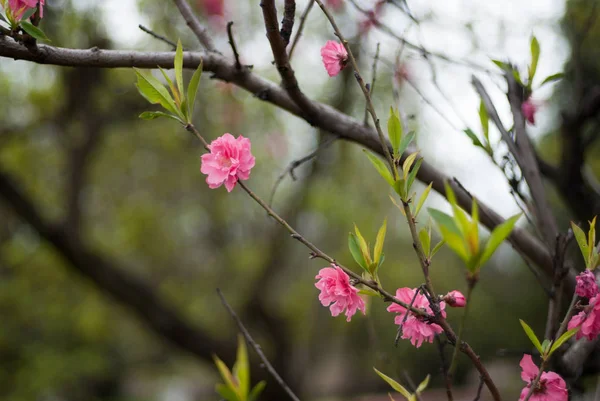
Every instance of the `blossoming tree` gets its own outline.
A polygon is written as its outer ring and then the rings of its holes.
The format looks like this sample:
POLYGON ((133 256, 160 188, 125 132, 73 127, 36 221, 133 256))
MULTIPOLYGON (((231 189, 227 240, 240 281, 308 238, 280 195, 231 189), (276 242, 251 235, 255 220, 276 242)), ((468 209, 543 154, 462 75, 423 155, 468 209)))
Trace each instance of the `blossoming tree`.
MULTIPOLYGON (((521 380, 525 381, 519 400, 566 400, 581 374, 581 367, 591 354, 590 343, 595 343, 600 335, 600 292, 594 271, 600 263, 600 251, 595 233, 595 209, 586 212, 590 223, 561 227, 552 211, 542 176, 552 169, 541 160, 528 133, 528 126, 540 122, 536 115, 542 105, 533 98, 534 89, 561 79, 562 72, 534 81, 541 47, 535 36, 530 39, 531 58, 524 78, 510 62, 490 60, 500 72, 511 112, 512 128, 505 126, 484 84, 474 75, 472 83, 481 100, 479 113, 482 135, 467 127, 463 132, 500 167, 498 148, 489 137, 490 125, 495 126, 506 149, 503 160, 520 178, 507 176, 523 212, 504 220, 460 184, 429 165, 415 144, 416 133, 409 131, 399 108, 378 109, 374 81, 367 83, 352 47, 335 20, 345 7, 354 6, 365 15, 358 23, 360 35, 378 28, 427 57, 442 57, 404 40, 382 22, 387 1, 376 1, 368 11, 354 2, 309 0, 302 15, 302 23, 296 24, 296 0, 285 0, 280 14, 273 0, 260 1, 266 34, 281 86, 263 79, 241 62, 230 22, 226 27, 233 55, 232 59, 216 46, 209 28, 203 26, 185 0, 173 1, 205 51, 185 51, 180 40, 172 52, 145 52, 66 48, 40 43, 49 40, 43 31, 45 1, 5 0, 1 3, 4 12, 0 29, 0 57, 61 66, 104 68, 135 68, 137 91, 157 109, 139 114, 145 120, 169 119, 172 128, 191 133, 204 148, 198 167, 209 189, 246 192, 246 201, 257 205, 315 259, 327 264, 316 273, 314 282, 301 283, 316 290, 313 295, 335 317, 343 313, 350 324, 358 313, 369 315, 376 308, 389 312, 389 321, 395 323, 396 346, 402 338, 419 350, 437 341, 446 399, 453 400, 457 365, 460 358, 469 362, 477 372, 481 384, 473 397, 479 400, 484 386, 495 401, 503 399, 503 392, 464 330, 484 269, 500 245, 507 240, 540 277, 549 282, 547 319, 544 332, 538 334, 522 319, 523 334, 531 341, 530 349, 520 355, 521 380), (397 208, 394 220, 407 226, 423 283, 417 287, 381 280, 382 269, 391 269, 394 262, 384 258, 387 220, 380 226, 375 241, 370 243, 356 225, 347 238, 348 252, 355 264, 346 267, 337 255, 329 255, 297 229, 256 192, 250 189, 252 170, 262 162, 253 153, 251 127, 241 133, 211 133, 194 123, 199 87, 210 84, 202 78, 204 72, 212 72, 214 78, 230 82, 338 137, 365 147, 365 159, 373 166, 371 175, 397 208), (330 27, 331 37, 313 57, 321 60, 329 79, 336 79, 349 69, 366 103, 364 122, 309 98, 301 88, 290 59, 302 32, 303 21, 314 6, 330 27), (434 256, 445 246, 461 260, 464 292, 453 288, 445 294, 436 291, 435 266, 444 262, 434 256), (452 214, 428 207, 429 223, 422 217, 432 189, 445 197, 452 214), (450 319, 447 308, 460 308, 460 319, 450 319), (534 232, 516 225, 523 214, 534 232), (140 69, 159 68, 161 79, 140 69), (184 67, 195 70, 189 81, 184 80, 184 67), (566 253, 570 244, 580 252, 577 256, 566 253), (484 226, 491 232, 486 239, 479 233, 484 226), (581 272, 574 267, 583 259, 581 272), (162 69, 173 69, 173 78, 162 69), (426 185, 417 190, 416 180, 426 185)), ((267 357, 220 291, 221 300, 236 322, 244 338, 233 353, 230 346, 214 348, 201 343, 204 337, 166 306, 148 288, 83 247, 79 233, 43 219, 10 177, 0 175, 0 196, 71 264, 111 295, 137 312, 153 329, 198 356, 226 353, 230 360, 234 353, 236 362, 231 370, 218 356, 212 356, 224 382, 215 387, 221 397, 230 401, 260 400, 265 382, 252 383, 246 342, 255 350, 274 381, 268 385, 282 389, 277 396, 300 399, 267 357)), ((373 373, 389 385, 392 399, 418 400, 428 392, 429 375, 417 385, 404 385, 376 365, 373 373)), ((589 94, 569 123, 596 115, 600 106, 598 91, 589 94)), ((203 1, 208 16, 222 18, 225 14, 223 2, 203 1)), ((398 62, 394 64, 393 80, 407 80, 411 74, 398 62)), ((406 2, 390 2, 415 21, 406 2)), ((373 60, 377 65, 379 48, 373 60)))

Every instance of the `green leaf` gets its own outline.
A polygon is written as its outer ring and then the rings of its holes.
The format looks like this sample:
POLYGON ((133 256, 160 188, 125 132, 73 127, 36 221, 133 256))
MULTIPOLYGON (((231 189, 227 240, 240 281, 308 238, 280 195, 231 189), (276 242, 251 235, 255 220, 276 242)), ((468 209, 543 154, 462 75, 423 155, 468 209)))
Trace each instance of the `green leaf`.
POLYGON ((421 228, 418 235, 419 235, 419 239, 424 252, 426 257, 429 258, 430 254, 430 250, 431 242, 430 234, 426 228, 421 228))
POLYGON ((512 72, 512 74, 515 79, 519 85, 524 86, 525 86, 522 81, 520 75, 519 71, 517 69, 513 69, 512 72))
POLYGON ((493 230, 486 244, 482 255, 480 261, 480 266, 482 266, 488 261, 499 246, 511 233, 517 221, 520 217, 521 213, 513 216, 508 219, 493 230))
POLYGON ((543 353, 546 353, 549 347, 552 343, 549 339, 544 339, 544 340, 541 345, 542 347, 543 353))
POLYGON ((175 76, 176 81, 178 90, 181 95, 183 101, 184 92, 183 73, 183 50, 180 39, 178 39, 177 45, 174 62, 175 76))
POLYGON ((432 186, 433 183, 430 183, 425 189, 421 195, 418 201, 416 206, 414 216, 415 214, 415 218, 417 217, 421 209, 431 190, 432 186))
POLYGON ((376 240, 374 248, 374 261, 372 261, 378 265, 379 265, 380 260, 382 253, 386 234, 387 224, 387 219, 385 219, 377 234, 376 240))
POLYGON ((388 134, 394 153, 394 157, 399 157, 399 150, 403 134, 402 129, 402 124, 399 117, 398 112, 392 108, 390 108, 390 116, 388 120, 388 134))
POLYGON ((412 165, 416 159, 418 155, 418 152, 415 152, 406 157, 406 158, 403 164, 402 165, 402 169, 403 177, 406 179, 412 165))
POLYGON ((348 244, 349 249, 351 254, 356 262, 367 272, 369 272, 368 268, 364 259, 362 255, 358 241, 357 237, 353 233, 349 233, 348 244))
POLYGON ((409 193, 416 177, 423 161, 423 158, 419 158, 412 169, 409 174, 406 183, 406 193, 409 193))
POLYGON ((183 116, 176 106, 171 96, 162 84, 153 76, 144 74, 138 69, 134 68, 137 78, 137 86, 140 93, 152 104, 159 104, 168 111, 182 118, 183 116))
POLYGON ((492 59, 491 61, 497 66, 501 69, 503 70, 507 70, 510 68, 509 64, 501 61, 492 59))
POLYGON ((21 17, 21 21, 26 21, 37 11, 37 7, 33 7, 35 8, 31 8, 24 12, 22 16, 21 17))
POLYGON ((430 258, 432 258, 441 248, 445 243, 445 241, 443 240, 436 244, 431 252, 430 258))
POLYGON ((586 235, 582 229, 578 226, 575 223, 571 222, 571 227, 575 236, 575 237, 585 261, 586 267, 589 260, 589 248, 586 235))
POLYGON ((470 128, 463 130, 463 131, 471 140, 473 144, 474 145, 478 147, 484 148, 484 146, 477 136, 470 128))
POLYGON ((34 38, 38 40, 46 41, 50 42, 50 40, 41 29, 26 21, 21 21, 20 24, 21 28, 28 34, 34 38))
POLYGON ((373 368, 376 373, 393 388, 393 389, 401 394, 408 399, 411 395, 412 394, 401 385, 391 378, 379 371, 375 368, 373 368))
POLYGON ((223 361, 219 359, 216 355, 212 355, 216 366, 224 381, 226 386, 230 389, 237 395, 239 400, 239 390, 235 384, 235 380, 232 374, 228 368, 223 361))
POLYGON ((540 353, 541 354, 543 355, 543 349, 540 342, 536 336, 533 331, 523 320, 519 319, 520 322, 526 334, 532 343, 540 353))
POLYGON ((369 152, 367 150, 363 150, 373 165, 379 173, 386 181, 392 188, 394 184, 394 180, 390 171, 387 167, 385 163, 379 158, 373 155, 369 152))
POLYGON ((562 334, 553 344, 550 350, 549 355, 549 356, 553 354, 558 348, 574 335, 575 335, 580 328, 581 327, 575 327, 571 329, 562 334))
POLYGON ((430 377, 430 375, 427 375, 425 379, 420 383, 416 390, 416 393, 419 394, 423 392, 427 387, 429 383, 430 377))
POLYGON ((146 120, 152 120, 161 117, 165 117, 173 119, 183 124, 183 121, 176 116, 162 112, 158 111, 155 112, 151 111, 147 111, 140 114, 139 118, 146 120))
POLYGON ((173 96, 176 105, 180 105, 181 103, 181 99, 179 93, 179 92, 174 85, 172 81, 166 72, 159 66, 160 67, 158 67, 169 87, 173 96))
POLYGON ((2 21, 8 24, 9 23, 8 21, 4 15, 0 13, 0 21, 2 21))
POLYGON ((248 401, 255 401, 262 392, 264 389, 266 385, 266 381, 262 381, 258 382, 253 388, 248 397, 248 401))
POLYGON ((543 80, 539 86, 540 87, 541 87, 546 84, 549 83, 562 79, 565 75, 564 73, 557 73, 547 77, 543 80))
POLYGON ((428 210, 432 218, 437 224, 443 239, 450 249, 452 249, 464 262, 468 262, 469 256, 465 242, 465 241, 460 230, 452 217, 438 210, 429 208, 428 210))
POLYGON ((224 399, 228 401, 240 401, 239 396, 231 389, 225 385, 221 383, 217 384, 215 388, 217 393, 224 399))
POLYGON ((367 266, 369 266, 372 262, 369 247, 366 241, 360 232, 356 224, 354 224, 354 227, 357 240, 361 252, 367 266))
POLYGON ((407 135, 403 136, 398 150, 398 155, 402 155, 407 148, 414 139, 416 135, 415 132, 410 131, 407 135))
POLYGON ((203 65, 202 59, 197 69, 194 73, 189 83, 187 90, 187 98, 186 98, 188 106, 188 122, 191 122, 192 115, 194 110, 194 107, 200 80, 202 73, 202 69, 203 65))
POLYGON ((539 59, 540 51, 540 46, 538 41, 536 37, 532 36, 530 45, 531 51, 531 64, 529 67, 529 74, 528 83, 530 87, 536 72, 539 59))
POLYGON ((481 100, 480 103, 479 113, 480 121, 482 126, 483 134, 487 141, 489 142, 489 118, 483 100, 481 100))
POLYGON ((358 294, 366 295, 376 297, 380 297, 380 294, 377 292, 373 290, 369 289, 362 289, 358 291, 358 294))
POLYGON ((445 227, 451 232, 457 235, 461 236, 461 232, 456 224, 453 218, 449 215, 436 209, 430 208, 429 207, 428 211, 433 220, 437 223, 439 227, 445 227))
POLYGON ((250 390, 250 370, 247 350, 246 343, 242 335, 238 335, 238 346, 237 353, 236 362, 233 368, 234 377, 236 377, 238 381, 239 392, 241 396, 247 395, 250 390))

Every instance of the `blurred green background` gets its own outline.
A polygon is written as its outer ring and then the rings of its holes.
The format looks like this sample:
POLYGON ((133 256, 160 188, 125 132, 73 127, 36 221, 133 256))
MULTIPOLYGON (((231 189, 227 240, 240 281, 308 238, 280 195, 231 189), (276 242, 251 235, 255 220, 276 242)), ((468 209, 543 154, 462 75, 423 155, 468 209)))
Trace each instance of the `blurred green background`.
MULTIPOLYGON (((0 58, 0 170, 11 177, 49 221, 61 222, 85 249, 106 258, 111 266, 141 280, 188 323, 206 335, 208 348, 215 342, 229 365, 236 345, 236 329, 214 291, 220 288, 287 381, 305 400, 367 399, 369 394, 385 394, 389 388, 373 373, 372 366, 405 382, 408 374, 416 383, 431 373, 433 393, 443 397, 437 345, 415 349, 405 340, 394 349, 395 325, 381 300, 370 300, 367 317, 357 316, 348 324, 342 316, 335 319, 318 302, 313 276, 326 264, 309 258, 308 250, 293 240, 241 191, 209 190, 199 169, 201 146, 172 120, 141 121, 136 115, 150 108, 134 87, 134 71, 60 68, 0 58)), ((213 387, 219 379, 210 359, 189 354, 149 327, 145 320, 92 283, 5 204, 0 201, 0 397, 13 401, 38 400, 218 400, 213 387)), ((386 262, 379 275, 387 289, 419 285, 423 279, 402 217, 389 199, 388 192, 356 144, 335 141, 297 170, 298 180, 285 179, 274 197, 274 208, 311 241, 345 265, 356 267, 347 249, 347 235, 355 222, 372 242, 383 219, 388 218, 386 262)), ((406 51, 400 56, 426 101, 409 84, 394 82, 392 65, 398 44, 376 31, 352 39, 365 74, 369 78, 375 42, 383 43, 375 92, 378 111, 387 119, 388 105, 400 105, 408 125, 418 132, 418 144, 427 160, 465 181, 467 187, 506 215, 517 211, 504 178, 460 131, 466 123, 476 127, 478 101, 469 83, 470 69, 435 61, 448 103, 433 86, 428 64, 417 54, 406 51)), ((586 85, 598 84, 600 24, 588 21, 594 1, 547 1, 533 2, 524 17, 497 13, 502 2, 455 1, 446 9, 436 4, 408 4, 423 21, 414 38, 446 50, 454 59, 478 62, 493 70, 489 57, 512 60, 523 69, 527 63, 529 37, 534 30, 542 46, 541 68, 548 74, 569 69, 571 32, 586 31, 582 45, 586 85), (483 23, 499 27, 490 35, 478 29, 483 23), (562 53, 551 51, 557 40, 562 53)), ((517 361, 530 347, 517 319, 524 319, 539 333, 543 333, 547 302, 538 281, 506 244, 482 272, 464 336, 496 376, 505 399, 515 399, 522 388, 517 361)), ((225 132, 250 137, 257 162, 248 185, 266 200, 289 162, 308 153, 330 137, 232 85, 210 79, 209 73, 203 75, 194 121, 206 138, 213 139, 225 132)), ((136 30, 139 22, 191 49, 198 47, 172 2, 151 0, 111 2, 48 1, 43 28, 55 46, 83 48, 93 47, 167 51, 171 47, 136 30)), ((362 120, 365 103, 349 69, 334 79, 327 79, 317 52, 321 44, 333 37, 320 11, 314 7, 293 63, 307 94, 362 120)), ((232 19, 241 56, 259 75, 279 82, 261 22, 259 2, 226 0, 226 19, 232 19)), ((556 133, 560 112, 574 96, 569 74, 563 83, 548 88, 534 135, 540 142, 540 155, 549 162, 557 159, 562 145, 556 133)), ((445 248, 435 257, 431 275, 438 291, 467 290, 459 260, 445 248)), ((456 391, 472 400, 479 380, 465 357, 460 359, 456 391)), ((206 21, 223 53, 230 55, 222 19, 208 18, 201 2, 192 2, 202 20, 206 21)), ((336 16, 345 30, 354 33, 362 17, 348 3, 336 16)), ((399 35, 410 23, 391 3, 382 12, 399 35)), ((555 192, 550 192, 563 229, 573 215, 555 192)), ((275 381, 269 380, 264 400, 282 400, 275 381)), ((589 150, 589 169, 599 172, 598 145, 589 150)), ((448 310, 449 319, 457 327, 460 311, 448 310)), ((445 207, 436 194, 429 205, 445 207)), ((265 377, 263 370, 254 370, 254 378, 265 377)), ((298 15, 307 2, 298 0, 298 15)), ((488 83, 500 81, 490 75, 488 83)))

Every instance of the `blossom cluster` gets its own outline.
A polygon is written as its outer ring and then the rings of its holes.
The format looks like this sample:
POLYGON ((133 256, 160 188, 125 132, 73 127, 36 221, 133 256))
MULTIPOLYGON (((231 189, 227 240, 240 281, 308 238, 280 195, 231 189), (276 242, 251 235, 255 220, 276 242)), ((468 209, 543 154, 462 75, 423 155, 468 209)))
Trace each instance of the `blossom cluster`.
POLYGON ((590 340, 597 338, 600 334, 600 291, 594 273, 588 270, 586 270, 577 276, 576 294, 582 297, 590 299, 588 305, 582 307, 581 312, 571 318, 568 324, 568 329, 580 328, 576 335, 577 339, 585 337, 590 340))
MULTIPOLYGON (((8 0, 8 6, 12 14, 15 19, 20 20, 24 13, 28 10, 37 7, 38 0, 8 0)), ((43 17, 43 7, 45 4, 45 0, 40 0, 40 9, 39 11, 40 17, 43 17)))

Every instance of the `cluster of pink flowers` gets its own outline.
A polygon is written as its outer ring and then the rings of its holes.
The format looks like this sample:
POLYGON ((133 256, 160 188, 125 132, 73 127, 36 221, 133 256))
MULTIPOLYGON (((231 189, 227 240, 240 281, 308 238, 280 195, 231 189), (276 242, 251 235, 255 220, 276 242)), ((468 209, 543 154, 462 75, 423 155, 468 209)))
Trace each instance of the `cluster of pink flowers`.
POLYGON ((572 317, 568 324, 568 330, 578 327, 580 328, 576 335, 577 340, 584 337, 592 340, 600 335, 600 299, 599 288, 596 282, 595 276, 590 270, 586 270, 577 276, 576 294, 582 297, 589 298, 589 303, 576 315, 572 317))
POLYGON ((346 65, 348 61, 348 54, 345 48, 341 43, 329 40, 321 49, 322 60, 326 70, 330 77, 336 76, 346 65))
POLYGON ((590 299, 596 296, 599 292, 599 287, 598 287, 594 273, 586 269, 576 277, 576 289, 575 291, 578 296, 590 299))
POLYGON ((232 191, 238 180, 248 180, 251 170, 255 164, 255 158, 251 152, 251 144, 249 139, 240 135, 236 140, 230 133, 226 133, 213 141, 209 146, 210 152, 201 156, 201 172, 208 175, 206 181, 211 189, 217 188, 224 184, 228 192, 232 191))
MULTIPOLYGON (((436 334, 440 334, 443 330, 439 325, 425 321, 422 317, 400 305, 394 303, 387 308, 387 311, 393 313, 399 313, 395 318, 395 324, 401 325, 402 333, 401 339, 409 339, 412 345, 419 348, 425 340, 431 344, 436 334)), ((416 294, 419 290, 406 287, 397 289, 396 298, 408 305, 412 304, 414 308, 423 310, 432 316, 433 312, 426 297, 420 293, 416 294)), ((441 301, 440 306, 442 316, 446 317, 445 308, 445 302, 441 301)))
POLYGON ((358 294, 359 290, 350 284, 350 277, 338 266, 332 263, 332 267, 323 268, 315 278, 319 281, 315 285, 321 292, 319 295, 319 299, 323 306, 330 308, 332 316, 337 316, 346 309, 347 322, 351 321, 351 317, 360 309, 365 315, 365 305, 363 300, 358 294))
MULTIPOLYGON (((566 384, 562 377, 554 372, 543 372, 538 383, 534 389, 529 400, 534 401, 568 401, 568 394, 566 384)), ((538 368, 533 361, 531 355, 525 354, 520 363, 522 370, 521 377, 527 384, 523 389, 520 395, 519 401, 523 401, 529 392, 532 385, 539 372, 538 368)))
MULTIPOLYGON (((37 7, 38 0, 8 0, 8 5, 15 19, 20 20, 24 13, 29 9, 37 7)), ((40 8, 39 12, 41 17, 43 17, 43 7, 45 3, 45 0, 40 0, 40 8)))
POLYGON ((538 104, 531 99, 531 97, 529 97, 526 101, 522 103, 521 108, 522 113, 525 118, 530 124, 535 125, 535 115, 538 109, 538 104))

